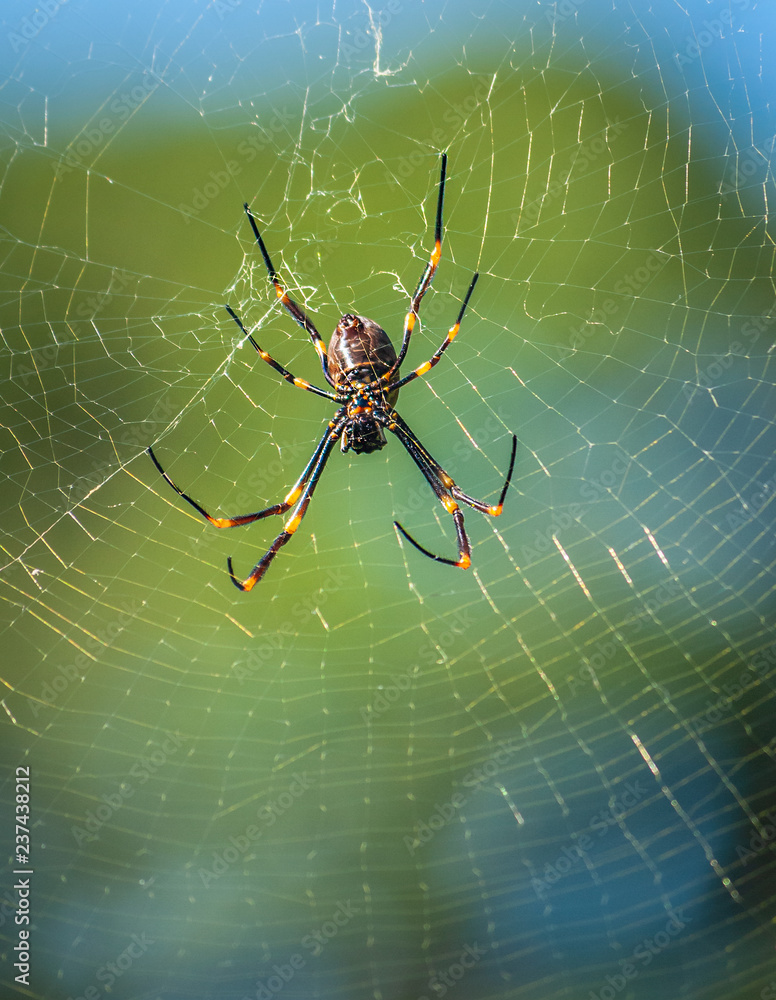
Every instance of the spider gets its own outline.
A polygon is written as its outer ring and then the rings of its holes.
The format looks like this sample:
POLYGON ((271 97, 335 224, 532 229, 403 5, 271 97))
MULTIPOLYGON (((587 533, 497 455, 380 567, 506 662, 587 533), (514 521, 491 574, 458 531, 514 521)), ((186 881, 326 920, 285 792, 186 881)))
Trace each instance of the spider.
POLYGON ((396 520, 393 525, 417 550, 435 561, 465 569, 471 565, 471 550, 458 500, 483 513, 500 516, 515 464, 517 441, 514 433, 507 476, 496 505, 467 496, 430 454, 394 408, 400 389, 433 369, 456 336, 479 275, 473 275, 456 320, 432 357, 404 377, 399 376, 422 300, 431 283, 440 260, 443 229, 442 221, 447 155, 442 155, 436 214, 434 250, 413 294, 405 320, 402 344, 398 356, 386 332, 371 319, 350 313, 341 316, 327 349, 312 320, 288 294, 270 258, 255 219, 247 203, 243 206, 278 298, 293 319, 308 332, 321 363, 323 375, 333 391, 327 391, 296 377, 262 349, 229 304, 225 309, 262 359, 289 383, 338 404, 338 408, 299 478, 283 500, 260 511, 234 517, 214 517, 172 481, 149 446, 148 453, 156 467, 172 489, 217 529, 245 525, 273 515, 282 515, 294 508, 278 537, 244 580, 235 575, 230 556, 227 567, 233 584, 241 591, 248 592, 260 581, 280 549, 289 541, 301 523, 334 445, 341 438, 341 452, 372 453, 386 446, 386 428, 399 439, 454 522, 459 552, 457 560, 435 555, 417 542, 396 520))

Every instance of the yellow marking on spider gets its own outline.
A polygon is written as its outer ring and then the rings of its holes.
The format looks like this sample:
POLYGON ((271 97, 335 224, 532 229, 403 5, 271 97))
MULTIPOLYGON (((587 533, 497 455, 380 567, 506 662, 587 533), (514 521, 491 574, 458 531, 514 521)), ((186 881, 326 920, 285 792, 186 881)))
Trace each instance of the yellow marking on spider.
POLYGON ((407 314, 405 321, 405 325, 408 332, 412 332, 417 318, 416 314, 413 311, 407 314))
POLYGON ((429 361, 418 367, 415 371, 416 375, 421 376, 428 372, 432 367, 431 361, 429 361))
POLYGON ((453 479, 446 474, 442 473, 440 477, 442 481, 447 487, 451 487, 455 485, 453 479))
POLYGON ((431 261, 433 265, 437 265, 441 257, 441 241, 437 240, 435 243, 435 247, 432 253, 431 257, 431 261))
POLYGON ((218 528, 228 527, 233 525, 233 520, 225 518, 209 518, 212 524, 218 528))
POLYGON ((459 510, 458 505, 452 498, 448 497, 441 500, 449 513, 453 513, 459 510))
POLYGON ((459 561, 457 565, 461 568, 468 569, 471 565, 471 560, 470 556, 465 554, 461 554, 459 561))
POLYGON ((285 504, 291 505, 297 501, 303 491, 303 486, 298 486, 287 495, 284 501, 285 504))
POLYGON ((451 341, 456 337, 458 333, 460 328, 460 324, 456 323, 449 331, 447 337, 447 341, 451 341))
POLYGON ((292 534, 296 531, 300 524, 302 519, 302 514, 298 514, 293 517, 284 525, 284 529, 287 533, 292 534))
POLYGON ((488 513, 494 516, 500 516, 503 510, 503 505, 500 504, 495 506, 490 507, 488 513))
POLYGON ((303 380, 298 378, 294 378, 293 383, 296 387, 310 388, 310 384, 303 380))

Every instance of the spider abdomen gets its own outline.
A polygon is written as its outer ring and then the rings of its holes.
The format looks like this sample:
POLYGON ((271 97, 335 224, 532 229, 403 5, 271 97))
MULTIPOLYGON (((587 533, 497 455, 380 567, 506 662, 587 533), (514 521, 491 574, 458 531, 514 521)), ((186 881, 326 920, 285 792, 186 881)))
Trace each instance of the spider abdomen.
POLYGON ((328 347, 329 371, 337 388, 343 388, 355 382, 371 382, 387 372, 396 361, 397 355, 388 335, 378 324, 368 318, 346 313, 337 325, 328 347))

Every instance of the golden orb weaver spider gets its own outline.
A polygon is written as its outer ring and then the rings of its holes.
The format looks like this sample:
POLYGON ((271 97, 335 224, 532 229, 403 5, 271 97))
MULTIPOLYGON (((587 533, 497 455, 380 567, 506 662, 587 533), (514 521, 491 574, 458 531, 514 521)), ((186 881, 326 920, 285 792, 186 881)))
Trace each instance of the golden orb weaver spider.
POLYGON ((441 256, 443 203, 448 155, 442 155, 436 216, 434 249, 413 295, 405 320, 402 345, 398 357, 386 332, 373 321, 365 317, 348 313, 341 317, 327 349, 317 329, 301 307, 290 298, 273 265, 248 204, 243 205, 278 299, 296 322, 308 332, 321 361, 323 375, 334 392, 326 391, 295 376, 263 350, 229 304, 226 310, 261 358, 291 384, 330 400, 339 406, 306 466, 287 496, 280 502, 254 513, 231 517, 214 517, 175 484, 160 464, 151 447, 147 449, 153 463, 172 489, 218 529, 243 525, 274 515, 281 515, 294 508, 282 531, 245 580, 235 576, 230 556, 227 567, 232 581, 239 590, 249 592, 262 577, 282 546, 287 543, 299 527, 335 443, 341 438, 341 452, 372 453, 386 445, 385 428, 398 438, 454 521, 459 552, 457 560, 436 555, 421 545, 395 520, 394 525, 417 550, 435 561, 465 569, 471 565, 471 548, 457 500, 483 513, 500 516, 513 472, 518 441, 513 433, 509 469, 497 504, 492 505, 464 494, 427 450, 394 408, 400 388, 431 371, 455 338, 479 275, 475 271, 457 316, 445 339, 431 358, 402 378, 398 371, 405 358, 422 299, 431 284, 441 256))

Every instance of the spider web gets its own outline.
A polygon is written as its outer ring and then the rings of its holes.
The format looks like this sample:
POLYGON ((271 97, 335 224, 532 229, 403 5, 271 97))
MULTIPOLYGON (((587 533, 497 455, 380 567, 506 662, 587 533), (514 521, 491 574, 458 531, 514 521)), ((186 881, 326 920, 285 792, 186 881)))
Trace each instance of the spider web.
POLYGON ((0 913, 6 993, 44 998, 466 998, 775 997, 774 608, 775 431, 772 58, 775 16, 765 3, 475 2, 472 12, 437 0, 325 5, 233 1, 117 4, 18 1, 4 5, 2 100, 3 571, 6 890, 0 913), (467 511, 474 567, 467 574, 426 560, 396 536, 394 518, 437 553, 455 556, 453 523, 396 439, 374 456, 333 455, 303 524, 250 596, 231 586, 226 558, 245 576, 274 538, 273 522, 216 532, 167 487, 144 452, 150 444, 175 481, 213 513, 241 514, 278 501, 300 473, 332 412, 323 400, 288 387, 244 344, 223 306, 231 303, 265 349, 302 379, 322 381, 314 349, 275 299, 241 205, 249 201, 282 277, 327 338, 342 312, 375 318, 398 343, 407 302, 431 250, 439 155, 450 154, 442 265, 425 300, 405 371, 431 356, 453 321, 474 269, 481 275, 459 337, 432 374, 401 391, 399 411, 464 490, 495 502, 506 471, 512 430, 520 439, 513 487, 498 520, 467 511), (30 985, 15 982, 20 905, 12 816, 18 766, 31 769, 30 985))

